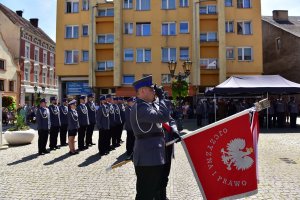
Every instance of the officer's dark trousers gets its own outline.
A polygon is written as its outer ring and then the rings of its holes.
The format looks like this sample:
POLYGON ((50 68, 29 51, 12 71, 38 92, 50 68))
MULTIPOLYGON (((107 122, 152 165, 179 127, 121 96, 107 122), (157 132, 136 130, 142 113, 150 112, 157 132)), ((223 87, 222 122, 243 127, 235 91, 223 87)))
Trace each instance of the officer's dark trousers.
POLYGON ((297 113, 290 113, 290 127, 292 128, 296 128, 296 125, 297 113))
POLYGON ((118 144, 120 144, 122 135, 123 127, 125 125, 122 124, 117 126, 118 127, 117 131, 116 142, 118 144))
POLYGON ((41 153, 45 151, 46 151, 46 147, 49 133, 49 130, 47 130, 39 129, 38 132, 38 137, 39 135, 38 142, 38 152, 41 153))
POLYGON ((133 152, 134 145, 135 139, 134 132, 131 130, 127 130, 126 146, 127 155, 131 155, 133 152))
POLYGON ((198 127, 202 126, 202 114, 197 114, 197 126, 200 126, 198 127))
POLYGON ((158 191, 161 186, 161 179, 164 169, 164 165, 160 165, 158 166, 135 166, 135 172, 137 177, 136 190, 137 194, 135 199, 138 200, 152 200, 156 196, 158 191))
POLYGON ((279 112, 281 113, 277 113, 277 123, 279 128, 283 128, 284 126, 285 119, 284 116, 284 112, 279 112))
POLYGON ((113 147, 116 147, 117 145, 117 140, 119 128, 119 126, 115 126, 111 128, 111 140, 112 142, 111 143, 113 147))
POLYGON ((50 131, 50 148, 53 148, 57 146, 57 140, 60 127, 58 126, 51 126, 50 131))
POLYGON ((61 124, 60 131, 60 141, 61 145, 66 145, 67 130, 68 126, 67 124, 63 124, 62 126, 61 124))
POLYGON ((111 143, 112 145, 112 140, 114 132, 114 127, 110 127, 109 131, 108 129, 108 134, 106 138, 106 143, 108 151, 110 148, 111 143))
POLYGON ((86 137, 86 133, 87 127, 86 125, 80 125, 80 128, 78 130, 78 147, 80 150, 84 149, 84 141, 86 137))
POLYGON ((108 149, 106 142, 108 133, 109 130, 105 130, 101 129, 103 130, 99 130, 98 146, 99 153, 105 153, 108 149))
POLYGON ((91 123, 91 124, 87 126, 86 137, 86 146, 90 146, 88 145, 92 144, 92 138, 94 129, 95 123, 91 123))

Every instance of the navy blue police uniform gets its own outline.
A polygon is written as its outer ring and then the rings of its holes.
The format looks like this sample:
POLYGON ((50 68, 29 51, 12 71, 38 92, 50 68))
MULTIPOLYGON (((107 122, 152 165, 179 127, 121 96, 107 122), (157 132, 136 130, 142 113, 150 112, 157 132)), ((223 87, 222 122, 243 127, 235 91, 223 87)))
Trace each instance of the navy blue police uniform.
MULTIPOLYGON (((74 109, 69 109, 68 112, 67 116, 68 122, 68 136, 76 136, 78 132, 79 127, 80 129, 79 121, 79 117, 76 109, 72 110, 74 109)), ((76 104, 76 100, 73 100, 69 102, 68 105, 76 104)))
MULTIPOLYGON (((36 116, 38 133, 38 152, 41 156, 42 155, 46 153, 49 153, 46 149, 47 142, 50 128, 51 126, 50 118, 50 114, 48 108, 44 107, 39 107, 37 110, 36 116)), ((47 103, 47 102, 44 97, 40 101, 40 103, 47 103)))
MULTIPOLYGON (((130 114, 132 109, 132 106, 128 105, 125 108, 125 119, 126 117, 125 125, 125 129, 127 133, 126 142, 126 153, 129 157, 133 152, 135 138, 131 124, 130 118, 130 114)), ((132 97, 127 100, 128 104, 130 102, 135 102, 135 99, 132 97)))
MULTIPOLYGON (((114 106, 115 116, 115 130, 113 134, 113 143, 115 147, 121 146, 120 145, 120 141, 121 137, 120 139, 123 129, 123 123, 121 115, 121 111, 119 106, 118 103, 113 102, 115 103, 112 105, 114 106)), ((114 101, 117 101, 118 101, 118 97, 113 97, 114 101)))
MULTIPOLYGON (((79 127, 80 125, 78 132, 78 149, 82 151, 83 150, 88 148, 88 145, 85 145, 85 143, 87 127, 89 124, 88 110, 85 104, 84 103, 80 103, 77 107, 78 118, 79 122, 79 127)), ((81 99, 85 100, 86 97, 82 95, 80 98, 81 99)))
MULTIPOLYGON (((106 104, 109 110, 109 118, 110 124, 109 135, 108 142, 111 150, 115 149, 116 145, 116 134, 117 126, 115 122, 116 121, 115 114, 115 108, 112 103, 108 102, 106 104)), ((106 96, 106 100, 112 98, 110 94, 109 94, 107 95, 106 96)))
POLYGON ((66 146, 67 144, 66 140, 68 127, 68 106, 63 105, 66 101, 67 103, 67 98, 65 98, 61 101, 63 102, 62 104, 59 108, 60 112, 60 120, 61 124, 60 129, 60 138, 61 146, 66 146))
MULTIPOLYGON (((95 103, 92 101, 88 101, 86 104, 86 106, 88 110, 89 121, 89 125, 87 127, 86 144, 87 146, 92 145, 96 145, 92 142, 92 138, 95 124, 96 124, 96 110, 95 103)), ((89 98, 93 98, 94 96, 93 94, 89 94, 88 97, 89 98)))
MULTIPOLYGON (((139 98, 137 98, 135 105, 134 105, 130 114, 131 125, 135 136, 135 143, 134 148, 133 161, 137 178, 136 189, 137 192, 136 197, 137 200, 152 200, 160 189, 164 166, 166 162, 165 147, 165 142, 162 124, 169 121, 169 111, 164 102, 164 101, 160 94, 160 99, 158 104, 159 110, 152 103, 139 98)), ((152 83, 152 76, 148 76, 133 83, 136 90, 143 87, 151 87, 152 83)))
MULTIPOLYGON (((54 104, 53 104, 49 106, 50 116, 51 125, 50 132, 50 150, 52 150, 59 149, 59 147, 57 145, 57 141, 58 135, 60 128, 61 123, 60 120, 60 111, 58 106, 54 104)), ((57 100, 56 97, 52 96, 54 97, 50 97, 50 102, 57 100)))

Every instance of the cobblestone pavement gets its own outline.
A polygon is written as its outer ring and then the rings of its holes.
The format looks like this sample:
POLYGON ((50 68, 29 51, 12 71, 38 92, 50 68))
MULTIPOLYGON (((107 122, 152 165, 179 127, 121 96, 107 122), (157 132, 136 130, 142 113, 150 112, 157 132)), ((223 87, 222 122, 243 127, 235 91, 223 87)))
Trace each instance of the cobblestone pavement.
MULTIPOLYGON (((100 158, 96 145, 78 155, 72 156, 68 156, 68 147, 63 147, 46 155, 42 156, 37 156, 37 135, 32 144, 23 146, 11 147, 5 150, 0 150, 0 199, 83 199, 101 199, 105 200, 116 199, 134 199, 135 193, 135 178, 134 169, 132 163, 127 164, 110 172, 106 172, 106 168, 118 160, 123 159, 125 150, 125 143, 120 147, 106 156, 100 158)), ((246 199, 300 199, 300 133, 283 133, 272 131, 260 134, 259 143, 259 175, 260 181, 258 194, 246 199)), ((172 167, 168 189, 168 197, 172 199, 185 200, 202 199, 201 195, 182 147, 180 144, 176 144, 175 155, 175 159, 172 164, 172 167)), ((192 121, 185 125, 189 130, 193 130, 192 121)), ((97 141, 98 135, 96 130, 94 133, 94 142, 97 141)), ((125 132, 122 139, 125 140, 125 132)))

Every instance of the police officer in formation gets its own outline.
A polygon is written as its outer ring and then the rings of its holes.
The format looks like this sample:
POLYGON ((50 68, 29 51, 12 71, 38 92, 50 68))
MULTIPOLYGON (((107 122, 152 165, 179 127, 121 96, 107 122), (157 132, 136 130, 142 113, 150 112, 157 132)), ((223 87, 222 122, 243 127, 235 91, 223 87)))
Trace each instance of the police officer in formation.
POLYGON ((58 106, 57 105, 57 98, 53 96, 54 97, 50 97, 51 105, 49 106, 50 116, 51 125, 50 132, 50 150, 55 150, 60 148, 57 144, 58 133, 59 133, 61 123, 60 122, 60 110, 58 106))
POLYGON ((87 132, 87 128, 90 123, 89 122, 89 118, 87 106, 85 104, 86 98, 87 97, 83 95, 81 96, 80 97, 80 103, 77 107, 78 118, 79 122, 78 139, 78 149, 81 151, 88 149, 88 144, 86 138, 87 132))
POLYGON ((100 103, 99 108, 98 108, 96 117, 97 117, 96 121, 97 123, 97 127, 99 131, 98 148, 100 156, 102 156, 108 154, 110 150, 110 127, 109 108, 107 103, 106 105, 106 100, 105 96, 100 96, 100 99, 99 97, 100 103))
POLYGON ((48 153, 50 152, 46 150, 46 148, 49 132, 51 127, 50 118, 50 114, 48 109, 46 106, 47 101, 45 100, 47 99, 43 98, 40 101, 40 106, 37 111, 36 116, 37 122, 38 136, 38 151, 39 155, 43 155, 48 153))
POLYGON ((120 141, 123 128, 123 123, 121 115, 121 111, 119 106, 118 103, 118 97, 114 97, 113 99, 114 115, 115 119, 114 117, 115 131, 113 133, 113 138, 112 136, 113 141, 113 143, 112 141, 114 147, 119 147, 120 145, 120 141))
POLYGON ((125 119, 126 117, 125 125, 125 129, 127 133, 126 144, 126 152, 127 156, 130 156, 127 158, 130 158, 133 152, 134 143, 135 141, 135 137, 132 128, 130 118, 130 114, 133 106, 135 102, 135 100, 132 96, 131 98, 127 99, 127 106, 125 108, 125 119))
POLYGON ((67 117, 68 121, 68 142, 70 151, 69 154, 72 155, 78 154, 78 151, 75 150, 75 141, 74 141, 78 131, 79 127, 79 118, 78 114, 76 110, 76 99, 72 100, 68 103, 70 107, 70 108, 68 111, 67 117))
POLYGON ((92 138, 95 124, 96 124, 96 109, 94 101, 94 96, 93 94, 89 94, 88 97, 88 102, 86 104, 87 110, 88 108, 89 125, 87 126, 86 137, 86 145, 89 146, 94 145, 96 144, 92 142, 92 138))
POLYGON ((68 124, 68 102, 67 98, 65 98, 62 100, 62 104, 59 108, 60 112, 60 120, 61 124, 60 129, 60 138, 61 146, 66 146, 67 144, 66 140, 67 136, 68 124))
POLYGON ((116 146, 116 138, 117 126, 115 122, 116 117, 115 116, 115 108, 112 103, 113 103, 112 98, 113 97, 109 94, 107 95, 106 96, 106 104, 109 110, 109 126, 110 124, 108 140, 109 142, 110 150, 114 150, 116 146))
POLYGON ((117 140, 117 141, 119 144, 123 142, 121 138, 122 136, 122 132, 124 127, 125 121, 125 110, 124 99, 123 97, 119 97, 118 100, 118 105, 120 112, 121 117, 122 125, 120 129, 119 134, 117 140))
POLYGON ((153 200, 161 189, 161 184, 164 171, 164 166, 166 162, 165 143, 164 134, 162 124, 168 122, 170 119, 169 110, 165 104, 163 94, 162 88, 156 87, 155 92, 152 84, 152 76, 147 76, 133 83, 133 85, 137 93, 137 100, 131 111, 130 116, 131 123, 135 138, 133 161, 137 178, 136 191, 137 191, 136 198, 138 200, 153 200), (159 100, 157 105, 158 109, 153 103, 156 94, 159 100))

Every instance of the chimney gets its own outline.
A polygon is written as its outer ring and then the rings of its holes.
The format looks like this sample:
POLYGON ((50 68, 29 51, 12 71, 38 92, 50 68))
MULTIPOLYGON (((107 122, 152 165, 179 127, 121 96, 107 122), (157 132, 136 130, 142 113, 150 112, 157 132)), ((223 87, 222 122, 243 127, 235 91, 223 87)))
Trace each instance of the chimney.
POLYGON ((31 17, 30 22, 34 27, 38 28, 38 18, 32 18, 31 17))
POLYGON ((23 11, 21 10, 17 10, 16 12, 18 16, 22 17, 23 11))
POLYGON ((289 19, 288 14, 288 10, 273 10, 273 20, 276 21, 288 21, 289 19))

